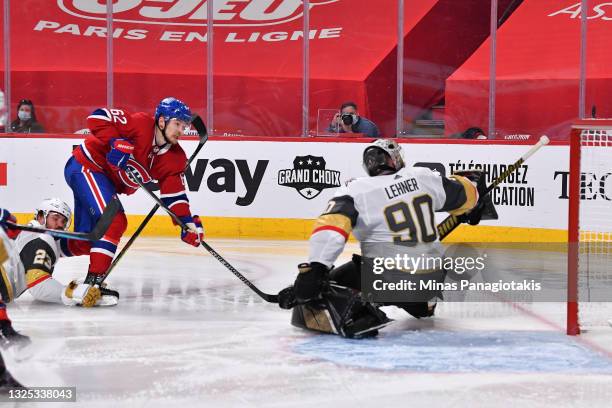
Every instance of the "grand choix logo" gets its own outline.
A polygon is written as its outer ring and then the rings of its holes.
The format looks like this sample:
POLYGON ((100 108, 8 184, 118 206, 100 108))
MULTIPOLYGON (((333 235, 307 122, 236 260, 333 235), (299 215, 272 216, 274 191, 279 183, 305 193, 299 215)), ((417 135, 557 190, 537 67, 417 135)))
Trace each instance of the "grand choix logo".
POLYGON ((301 196, 309 200, 318 196, 323 189, 339 187, 341 185, 340 178, 341 171, 326 169, 326 162, 324 158, 317 156, 307 155, 305 156, 298 156, 293 160, 293 169, 283 169, 278 172, 278 184, 282 186, 295 188, 301 196))

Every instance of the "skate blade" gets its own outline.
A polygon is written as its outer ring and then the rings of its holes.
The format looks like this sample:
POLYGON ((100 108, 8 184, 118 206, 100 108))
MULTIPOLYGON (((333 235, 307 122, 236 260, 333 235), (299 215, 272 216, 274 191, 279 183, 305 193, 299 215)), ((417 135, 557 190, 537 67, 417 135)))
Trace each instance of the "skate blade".
POLYGON ((386 322, 384 322, 376 326, 371 327, 367 329, 354 333, 354 337, 361 337, 368 333, 373 331, 376 330, 381 329, 389 325, 395 321, 391 319, 386 322))

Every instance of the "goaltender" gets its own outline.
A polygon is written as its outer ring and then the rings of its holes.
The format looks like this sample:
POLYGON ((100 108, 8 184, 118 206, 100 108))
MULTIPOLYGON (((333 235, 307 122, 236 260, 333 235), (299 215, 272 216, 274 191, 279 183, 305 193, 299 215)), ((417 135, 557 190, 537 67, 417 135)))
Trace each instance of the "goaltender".
MULTIPOLYGON (((401 148, 396 141, 380 138, 365 148, 363 155, 363 166, 368 176, 352 180, 338 190, 316 222, 309 243, 309 262, 298 265, 299 273, 293 285, 279 292, 279 304, 282 309, 293 309, 292 324, 302 328, 354 338, 373 336, 389 321, 378 305, 364 300, 361 294, 361 270, 366 260, 389 255, 389 247, 406 248, 420 253, 434 247, 438 237, 433 211, 446 211, 473 225, 477 224, 484 209, 483 200, 479 201, 479 189, 482 183, 477 183, 482 172, 472 171, 446 177, 427 168, 405 166, 401 148), (352 261, 334 268, 333 264, 342 252, 351 231, 360 244, 363 256, 354 255, 352 261)), ((435 308, 435 291, 419 301, 387 303, 401 307, 416 318, 433 316, 435 308)), ((434 271, 434 279, 444 280, 445 271, 434 271)))

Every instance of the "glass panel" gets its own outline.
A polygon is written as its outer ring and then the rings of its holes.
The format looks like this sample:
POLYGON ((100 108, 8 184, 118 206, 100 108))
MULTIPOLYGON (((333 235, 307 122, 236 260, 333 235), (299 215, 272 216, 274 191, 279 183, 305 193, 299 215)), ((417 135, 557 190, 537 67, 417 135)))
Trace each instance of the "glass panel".
POLYGON ((601 1, 589 0, 586 27, 585 73, 586 77, 585 106, 585 118, 612 118, 612 75, 610 71, 612 64, 611 44, 612 30, 610 23, 612 19, 612 3, 601 4, 601 1))
MULTIPOLYGON (((396 69, 397 23, 397 0, 385 0, 374 2, 366 0, 352 0, 349 5, 345 2, 320 2, 311 1, 312 6, 310 19, 311 37, 310 45, 309 116, 309 135, 324 135, 338 127, 344 132, 367 133, 373 137, 375 124, 381 134, 388 137, 396 136, 396 91, 397 73, 396 69), (346 102, 354 102, 357 107, 357 123, 353 124, 353 119, 350 115, 345 118, 346 124, 328 122, 321 133, 319 122, 322 113, 340 113, 341 105, 346 102)), ((344 112, 354 112, 354 107, 345 107, 344 112)))
MULTIPOLYGON (((95 13, 89 13, 77 8, 85 2, 65 2, 26 0, 10 3, 10 50, 12 131, 27 132, 72 133, 85 127, 86 116, 90 113, 93 107, 105 102, 106 98, 106 41, 104 37, 104 23, 90 18, 99 16, 95 13), (32 118, 28 120, 18 119, 17 114, 17 107, 22 100, 30 100, 35 110, 29 114, 32 118)), ((31 106, 25 103, 23 118, 27 118, 31 106)))
POLYGON ((405 115, 409 133, 419 137, 461 137, 470 128, 487 128, 489 111, 490 79, 490 26, 491 4, 489 0, 470 0, 458 2, 439 1, 431 4, 429 9, 418 9, 414 5, 406 10, 408 24, 414 25, 406 35, 405 70, 405 115), (418 15, 424 16, 415 22, 418 15))
POLYGON ((204 1, 183 1, 171 2, 137 2, 131 1, 115 2, 113 13, 114 38, 113 43, 113 106, 126 108, 129 112, 146 112, 153 115, 156 107, 161 99, 170 96, 180 99, 205 120, 206 116, 206 70, 207 64, 206 5, 204 1), (126 7, 119 7, 122 3, 126 7))
MULTIPOLYGON (((540 1, 523 1, 498 30, 497 57, 495 132, 498 139, 521 140, 537 140, 543 133, 554 139, 568 139, 570 126, 578 115, 579 86, 580 3, 571 4, 554 0, 542 0, 540 1)), ((500 15, 504 9, 503 2, 500 0, 500 15)))
POLYGON ((8 126, 7 107, 7 103, 5 81, 5 39, 4 32, 5 28, 4 21, 4 0, 0 4, 0 132, 5 132, 6 127, 8 126))
POLYGON ((214 18, 214 125, 216 134, 223 135, 300 136, 302 132, 302 64, 303 8, 301 0, 285 0, 283 1, 219 2, 214 18))

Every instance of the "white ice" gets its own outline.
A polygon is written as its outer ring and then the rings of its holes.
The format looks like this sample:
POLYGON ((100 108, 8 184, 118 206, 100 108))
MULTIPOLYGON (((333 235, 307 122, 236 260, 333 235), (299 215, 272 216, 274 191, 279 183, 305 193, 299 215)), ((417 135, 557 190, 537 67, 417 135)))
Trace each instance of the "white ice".
MULTIPOLYGON (((549 304, 537 307, 508 303, 441 303, 435 319, 417 320, 390 306, 384 310, 397 321, 383 330, 377 339, 357 341, 307 333, 289 325, 290 313, 262 300, 202 248, 191 248, 174 239, 139 238, 110 277, 108 282, 122 294, 119 305, 112 308, 73 308, 37 303, 26 293, 8 308, 15 327, 33 339, 28 355, 11 353, 7 359, 14 376, 28 386, 77 386, 77 403, 65 403, 70 407, 330 407, 422 407, 612 407, 612 328, 595 330, 573 339, 564 335, 557 314, 561 305, 549 304)), ((211 245, 264 292, 276 293, 294 280, 297 264, 307 258, 306 242, 211 240, 211 245)), ((88 261, 87 257, 61 260, 54 276, 62 282, 84 277, 88 261)), ((341 259, 348 260, 355 246, 349 244, 341 259)))

